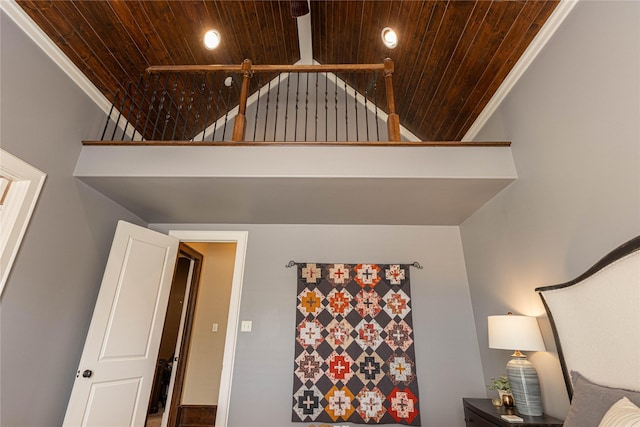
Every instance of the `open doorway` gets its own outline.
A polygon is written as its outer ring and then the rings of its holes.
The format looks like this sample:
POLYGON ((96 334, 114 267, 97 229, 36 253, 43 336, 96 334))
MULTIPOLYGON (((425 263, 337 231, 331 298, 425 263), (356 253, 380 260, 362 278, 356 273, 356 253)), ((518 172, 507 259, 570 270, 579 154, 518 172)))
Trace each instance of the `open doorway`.
POLYGON ((231 292, 237 242, 182 242, 175 270, 159 352, 156 372, 147 417, 147 427, 215 426, 220 382, 222 371, 231 292))
MULTIPOLYGON (((194 261, 190 260, 191 280, 198 278, 195 283, 184 288, 184 301, 188 301, 183 309, 184 332, 178 331, 177 336, 182 336, 182 345, 179 341, 175 352, 181 354, 172 367, 171 379, 166 396, 165 408, 160 425, 173 427, 190 423, 189 414, 209 421, 198 425, 214 425, 218 427, 227 427, 227 422, 238 325, 238 321, 247 239, 248 232, 212 231, 174 231, 169 234, 182 240, 181 247, 186 244, 192 251, 203 255, 200 272, 195 274, 194 261), (222 279, 216 283, 206 276, 216 276, 222 279), (210 268, 207 267, 207 257, 212 262, 210 268), (189 288, 192 292, 189 298, 189 288)), ((185 268, 179 265, 176 269, 176 274, 185 268)), ((179 284, 175 291, 178 296, 181 291, 179 284)))
POLYGON ((217 413, 226 336, 236 248, 236 242, 188 242, 187 244, 203 254, 204 259, 197 299, 191 327, 191 337, 188 344, 189 348, 184 363, 184 371, 181 384, 177 382, 173 388, 172 409, 167 426, 182 427, 196 425, 214 427, 217 413))
POLYGON ((185 369, 185 362, 188 358, 189 348, 187 344, 191 341, 192 327, 200 282, 200 277, 204 259, 202 254, 184 243, 180 243, 163 329, 149 404, 146 422, 146 427, 158 427, 175 424, 168 424, 171 411, 172 394, 176 383, 182 385, 185 369))

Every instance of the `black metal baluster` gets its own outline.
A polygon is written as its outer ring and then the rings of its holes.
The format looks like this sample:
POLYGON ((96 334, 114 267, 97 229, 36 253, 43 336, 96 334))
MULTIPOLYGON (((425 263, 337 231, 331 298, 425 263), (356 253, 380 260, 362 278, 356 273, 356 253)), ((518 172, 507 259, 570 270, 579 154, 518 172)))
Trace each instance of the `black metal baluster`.
POLYGON ((358 92, 357 87, 358 87, 357 83, 358 79, 357 80, 358 75, 357 73, 353 75, 354 87, 354 101, 355 117, 356 137, 356 141, 359 141, 359 131, 358 112, 358 99, 357 101, 358 92))
POLYGON ((367 104, 368 98, 369 93, 368 92, 367 77, 365 72, 363 80, 364 80, 365 85, 364 90, 364 112, 365 116, 366 136, 366 141, 369 141, 369 129, 368 112, 368 108, 367 104))
POLYGON ((329 141, 328 140, 328 73, 326 72, 324 73, 325 79, 325 142, 329 141))
MULTIPOLYGON (((187 127, 194 99, 196 83, 196 75, 192 79, 192 83, 190 93, 189 101, 187 105, 187 110, 184 121, 185 121, 181 138, 184 142, 187 127)), ((197 112, 196 114, 194 123, 198 122, 197 121, 197 112)), ((193 140, 192 136, 189 140, 193 140)))
POLYGON ((308 116, 309 94, 309 73, 305 73, 306 77, 306 88, 305 109, 305 117, 304 126, 305 124, 304 130, 305 128, 304 135, 304 139, 305 143, 307 140, 308 120, 308 116))
MULTIPOLYGON (((206 135, 206 131, 208 124, 209 111, 211 110, 211 104, 213 97, 213 86, 208 89, 208 90, 206 106, 205 112, 205 116, 203 121, 202 140, 204 143, 206 135)), ((206 87, 206 83, 203 83, 203 91, 206 87)))
MULTIPOLYGON (((146 76, 145 83, 141 99, 138 108, 134 125, 134 130, 132 136, 132 140, 135 140, 135 136, 137 129, 139 120, 142 114, 147 93, 148 93, 149 85, 151 78, 150 76, 146 76)), ((145 138, 144 137, 141 133, 141 138, 145 138)))
POLYGON ((153 112, 154 108, 154 103, 157 95, 157 91, 160 78, 160 76, 156 75, 155 83, 151 98, 149 104, 149 109, 145 120, 145 124, 143 129, 142 138, 146 140, 146 132, 147 126, 150 120, 151 114, 153 112))
POLYGON ((254 124, 253 141, 256 141, 257 125, 258 124, 259 108, 261 99, 261 89, 262 85, 261 80, 261 74, 258 74, 257 82, 258 86, 258 89, 256 105, 256 111, 255 113, 254 124))
POLYGON ((151 136, 151 140, 155 140, 155 135, 160 117, 164 108, 164 102, 167 92, 167 90, 165 84, 163 84, 162 93, 161 97, 160 95, 158 110, 155 121, 153 129, 151 136))
POLYGON ((299 100, 299 83, 301 73, 298 72, 296 75, 297 82, 296 93, 296 104, 295 108, 296 108, 295 116, 294 137, 294 141, 297 141, 297 134, 298 120, 299 100))
POLYGON ((378 101, 377 88, 378 74, 376 71, 375 73, 374 89, 374 93, 375 117, 376 129, 377 139, 378 143, 380 140, 379 128, 378 107, 378 101))
POLYGON ((171 105, 175 97, 176 90, 177 92, 178 78, 179 74, 176 74, 173 84, 172 94, 171 94, 169 102, 166 111, 164 123, 160 140, 163 141, 165 140, 165 135, 169 122, 171 118, 171 105))
POLYGON ((318 140, 317 136, 318 120, 318 74, 316 71, 315 76, 315 115, 314 136, 314 141, 318 140))
POLYGON ((115 96, 114 97, 114 101, 113 101, 108 115, 105 124, 101 138, 101 141, 104 141, 104 137, 106 133, 106 131, 111 120, 111 115, 113 111, 115 103, 117 102, 117 99, 119 94, 119 90, 116 90, 115 96))
POLYGON ((263 134, 263 141, 266 141, 267 125, 268 121, 269 109, 270 99, 270 95, 271 85, 270 87, 271 79, 271 75, 270 73, 267 75, 268 81, 267 97, 266 102, 266 109, 265 116, 263 134))
POLYGON ((131 86, 131 82, 130 81, 127 85, 125 92, 123 96, 117 119, 114 128, 111 138, 112 142, 113 141, 116 133, 120 118, 121 118, 124 107, 126 101, 127 95, 131 86))
MULTIPOLYGON (((142 79, 142 75, 140 75, 139 78, 132 95, 131 94, 129 105, 129 112, 127 116, 125 127, 124 127, 121 139, 123 142, 125 139, 126 131, 129 125, 133 108, 135 105, 135 96, 137 95, 142 79)), ((134 127, 134 131, 135 133, 135 129, 134 127)))
POLYGON ((289 95, 289 88, 290 84, 291 74, 292 73, 288 72, 287 79, 287 90, 285 106, 285 114, 284 135, 284 141, 287 141, 287 136, 288 116, 289 95))
MULTIPOLYGON (((222 102, 222 86, 220 86, 218 92, 218 94, 216 106, 216 113, 214 121, 214 127, 212 135, 212 141, 214 141, 215 137, 215 133, 217 130, 217 124, 220 117, 220 109, 222 102)), ((223 141, 224 139, 224 133, 219 140, 223 141)))
MULTIPOLYGON (((202 75, 203 78, 198 89, 199 99, 199 104, 195 115, 193 129, 193 135, 190 140, 194 142, 197 131, 198 125, 201 115, 204 96, 204 92, 206 87, 206 75, 204 72, 202 75)), ((205 125, 203 128, 203 140, 204 138, 204 130, 205 125)))
POLYGON ((337 143, 338 139, 338 75, 336 72, 335 76, 335 80, 334 84, 335 92, 334 104, 335 114, 335 136, 336 134, 335 140, 337 143))
POLYGON ((172 141, 175 140, 175 135, 180 117, 181 112, 183 107, 185 91, 185 87, 187 86, 188 78, 188 74, 183 72, 184 78, 182 81, 182 87, 178 105, 177 104, 177 109, 174 122, 174 125, 171 138, 172 141))
POLYGON ((343 80, 344 84, 345 104, 345 123, 346 137, 345 141, 349 141, 348 122, 348 98, 347 89, 346 76, 345 74, 345 79, 343 80))
POLYGON ((281 73, 279 73, 278 76, 278 80, 276 98, 275 113, 274 128, 273 137, 273 141, 277 140, 276 139, 276 132, 278 121, 279 101, 280 86, 281 80, 281 73))

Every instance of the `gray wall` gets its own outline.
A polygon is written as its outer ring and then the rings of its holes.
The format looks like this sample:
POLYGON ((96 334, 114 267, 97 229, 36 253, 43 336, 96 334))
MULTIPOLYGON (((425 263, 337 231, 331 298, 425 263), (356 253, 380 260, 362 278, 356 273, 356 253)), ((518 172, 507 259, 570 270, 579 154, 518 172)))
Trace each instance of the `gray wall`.
MULTIPOLYGON (((640 2, 583 1, 579 3, 485 127, 476 140, 510 140, 519 178, 460 226, 485 379, 504 373, 510 352, 487 349, 486 316, 508 312, 541 316, 544 312, 534 287, 559 283, 574 278, 615 247, 640 233, 640 2)), ((536 364, 541 378, 544 404, 547 412, 563 418, 569 404, 547 321, 541 322, 549 352, 532 354, 531 360, 536 364)))
POLYGON ((299 424, 290 422, 295 330, 296 269, 284 267, 290 259, 303 262, 407 262, 418 261, 424 266, 423 270, 411 269, 413 313, 415 332, 415 347, 423 426, 463 427, 462 396, 483 396, 484 386, 458 227, 414 226, 256 225, 186 225, 152 224, 151 228, 166 232, 172 229, 219 230, 249 230, 240 315, 240 320, 253 320, 253 332, 239 333, 233 377, 229 425, 233 427, 279 427, 299 424))
POLYGON ((84 93, 27 38, 3 12, 0 17, 1 41, 1 147, 47 173, 46 181, 0 301, 0 328, 1 340, 0 365, 1 391, 0 424, 4 427, 47 427, 61 424, 72 385, 117 219, 143 224, 138 218, 71 176, 81 145, 81 139, 95 139, 104 115, 84 93))

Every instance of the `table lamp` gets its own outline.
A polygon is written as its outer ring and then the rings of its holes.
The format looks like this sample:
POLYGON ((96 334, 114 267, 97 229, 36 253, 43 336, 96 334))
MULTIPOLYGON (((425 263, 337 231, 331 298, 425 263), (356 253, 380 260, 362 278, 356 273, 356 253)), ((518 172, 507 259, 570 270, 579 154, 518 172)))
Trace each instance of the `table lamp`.
POLYGON ((536 317, 512 315, 510 312, 508 315, 502 315, 488 316, 488 334, 489 348, 498 349, 515 350, 511 359, 507 364, 507 374, 517 410, 521 414, 535 416, 543 415, 540 387, 536 370, 532 363, 527 360, 525 355, 520 351, 546 351, 536 317))

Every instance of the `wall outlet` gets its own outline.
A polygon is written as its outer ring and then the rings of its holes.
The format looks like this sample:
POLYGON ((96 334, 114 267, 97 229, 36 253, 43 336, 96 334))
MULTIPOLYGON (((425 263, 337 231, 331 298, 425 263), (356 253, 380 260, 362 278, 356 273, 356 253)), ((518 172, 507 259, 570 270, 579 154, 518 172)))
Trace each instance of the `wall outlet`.
POLYGON ((252 328, 252 321, 242 321, 241 323, 241 327, 240 331, 243 332, 251 332, 252 328))

